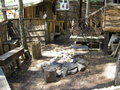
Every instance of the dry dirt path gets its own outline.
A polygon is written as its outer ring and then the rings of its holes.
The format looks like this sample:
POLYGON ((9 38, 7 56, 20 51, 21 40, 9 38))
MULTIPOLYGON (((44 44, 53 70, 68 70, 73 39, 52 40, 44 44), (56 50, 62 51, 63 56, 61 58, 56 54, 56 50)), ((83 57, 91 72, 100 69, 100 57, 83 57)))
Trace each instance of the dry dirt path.
POLYGON ((105 57, 101 51, 94 51, 90 52, 90 54, 86 57, 88 57, 87 59, 90 63, 86 70, 83 72, 79 72, 73 75, 70 75, 64 78, 59 79, 57 82, 53 83, 48 83, 50 84, 45 83, 43 78, 42 76, 41 69, 40 67, 41 63, 49 61, 50 59, 51 58, 55 56, 61 51, 65 50, 67 51, 71 51, 69 44, 66 42, 68 44, 64 45, 60 44, 61 45, 56 44, 52 44, 46 45, 47 46, 42 49, 43 50, 42 53, 43 57, 39 60, 25 61, 21 66, 21 70, 19 70, 15 72, 9 77, 8 76, 8 80, 10 84, 13 89, 14 90, 92 90, 96 88, 99 88, 108 87, 112 85, 113 85, 114 82, 115 68, 116 63, 115 65, 116 60, 110 57, 105 57))

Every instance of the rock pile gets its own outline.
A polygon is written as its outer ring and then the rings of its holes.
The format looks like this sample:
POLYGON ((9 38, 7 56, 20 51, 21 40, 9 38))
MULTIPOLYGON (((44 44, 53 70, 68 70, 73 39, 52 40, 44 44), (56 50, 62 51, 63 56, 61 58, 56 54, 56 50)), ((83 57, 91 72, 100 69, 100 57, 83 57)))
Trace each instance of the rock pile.
POLYGON ((44 69, 47 67, 49 69, 54 68, 55 72, 56 72, 56 76, 60 76, 64 77, 70 74, 74 74, 81 71, 85 70, 89 63, 87 60, 85 60, 84 56, 82 54, 78 53, 73 53, 75 54, 71 53, 63 52, 61 53, 57 56, 54 58, 53 58, 48 62, 42 66, 43 70, 44 73, 44 69))

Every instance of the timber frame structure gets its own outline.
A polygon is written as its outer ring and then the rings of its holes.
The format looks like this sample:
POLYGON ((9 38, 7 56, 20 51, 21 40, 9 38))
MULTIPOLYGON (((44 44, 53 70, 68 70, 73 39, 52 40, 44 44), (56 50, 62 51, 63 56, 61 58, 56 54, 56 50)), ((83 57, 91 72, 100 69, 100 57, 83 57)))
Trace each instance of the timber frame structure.
POLYGON ((110 1, 111 0, 105 2, 105 7, 104 20, 104 24, 103 29, 104 31, 113 32, 120 32, 120 0, 112 0, 110 1))

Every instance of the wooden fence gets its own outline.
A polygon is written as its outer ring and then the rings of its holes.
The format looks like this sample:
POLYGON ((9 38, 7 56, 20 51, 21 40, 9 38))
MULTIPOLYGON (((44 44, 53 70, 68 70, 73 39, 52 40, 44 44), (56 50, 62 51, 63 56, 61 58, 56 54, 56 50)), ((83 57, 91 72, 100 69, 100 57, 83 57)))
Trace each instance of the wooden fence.
MULTIPOLYGON (((31 42, 38 41, 45 43, 46 41, 45 42, 46 38, 46 30, 48 29, 47 26, 47 22, 45 20, 37 19, 24 19, 24 27, 26 35, 27 41, 27 42, 31 42)), ((13 24, 13 25, 16 29, 16 31, 17 29, 19 33, 19 24, 18 19, 13 19, 11 20, 13 24)), ((21 36, 19 35, 18 35, 19 37, 21 36)))
MULTIPOLYGON (((52 33, 53 35, 55 32, 55 25, 59 25, 59 32, 62 28, 63 30, 63 23, 64 23, 63 21, 49 20, 45 20, 37 18, 31 18, 27 19, 24 19, 24 27, 26 35, 27 41, 28 43, 38 41, 42 43, 44 45, 46 43, 52 42, 51 41, 51 37, 53 37, 55 36, 50 34, 52 33)), ((8 39, 7 36, 8 38, 7 33, 7 28, 8 30, 7 25, 5 22, 1 22, 0 25, 0 55, 3 54, 3 44, 2 46, 3 42, 4 42, 8 39)), ((16 35, 18 39, 20 38, 19 25, 19 20, 17 19, 10 19, 9 22, 10 20, 13 24, 13 31, 16 35)))

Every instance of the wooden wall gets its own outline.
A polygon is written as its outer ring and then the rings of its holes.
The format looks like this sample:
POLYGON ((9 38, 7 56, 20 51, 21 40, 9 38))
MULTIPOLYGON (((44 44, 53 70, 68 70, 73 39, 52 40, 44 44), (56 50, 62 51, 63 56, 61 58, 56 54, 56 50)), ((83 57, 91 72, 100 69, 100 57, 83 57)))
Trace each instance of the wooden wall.
MULTIPOLYGON (((38 41, 43 42, 45 43, 46 38, 45 40, 46 36, 46 29, 47 29, 46 25, 46 21, 41 19, 37 19, 33 18, 35 19, 24 19, 24 26, 26 34, 28 44, 30 42, 38 41)), ((17 30, 19 30, 19 26, 18 19, 16 19, 12 20, 12 21, 14 25, 15 28, 16 26, 17 30)))
POLYGON ((105 18, 104 22, 105 20, 104 24, 105 22, 104 26, 104 30, 103 28, 104 31, 113 32, 120 32, 120 10, 119 6, 112 5, 108 5, 106 9, 105 15, 104 19, 105 18))
POLYGON ((6 32, 7 28, 7 24, 6 26, 5 22, 1 22, 3 23, 0 23, 0 55, 4 53, 3 51, 3 47, 2 43, 7 40, 7 30, 6 32))

